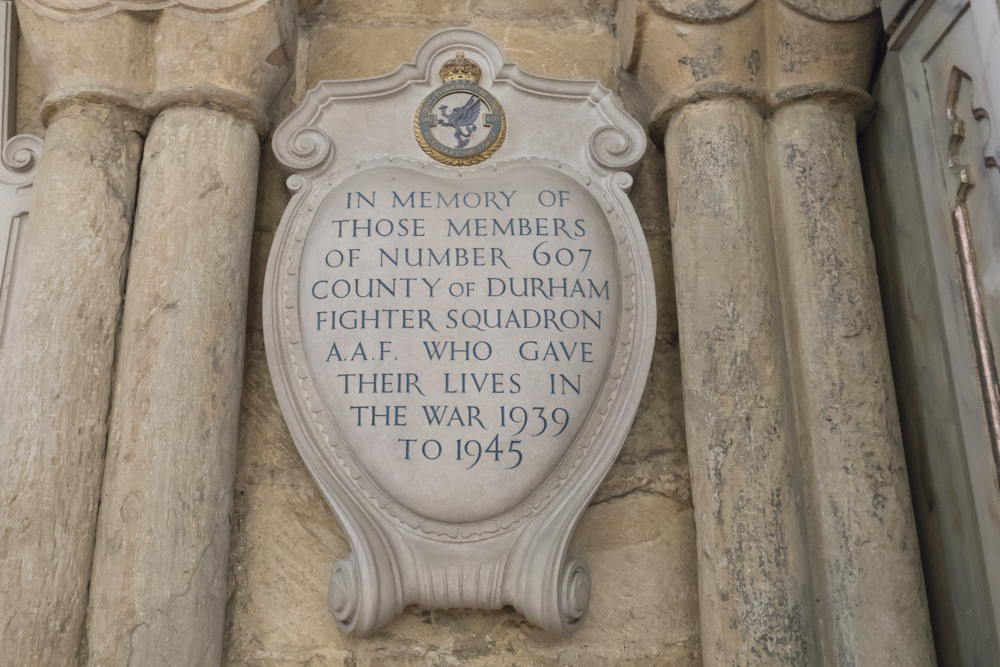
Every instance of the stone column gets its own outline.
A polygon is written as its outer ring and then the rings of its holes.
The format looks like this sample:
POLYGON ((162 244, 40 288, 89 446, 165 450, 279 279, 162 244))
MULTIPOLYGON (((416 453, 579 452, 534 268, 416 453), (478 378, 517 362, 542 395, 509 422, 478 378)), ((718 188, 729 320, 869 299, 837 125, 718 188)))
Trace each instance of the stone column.
POLYGON ((758 110, 744 99, 723 98, 685 106, 671 119, 666 137, 668 191, 677 292, 686 431, 696 514, 703 657, 706 665, 728 664, 732 655, 769 654, 785 665, 816 665, 804 529, 795 479, 795 428, 787 375, 777 275, 774 261, 763 120, 758 110))
POLYGON ((856 147, 857 121, 864 121, 872 105, 866 92, 877 41, 877 21, 869 0, 823 3, 807 0, 650 1, 623 5, 620 17, 636 17, 621 34, 623 61, 637 76, 652 105, 651 131, 655 138, 665 132, 688 443, 698 533, 702 636, 706 664, 933 665, 934 657, 856 147), (803 650, 796 656, 761 619, 775 619, 803 650), (757 235, 726 239, 753 214, 757 235), (742 120, 736 133, 735 120, 756 113, 761 127, 742 120), (751 196, 763 183, 770 184, 770 195, 751 196), (745 558, 748 544, 759 557, 745 558))
POLYGON ((204 665, 220 663, 223 639, 232 494, 241 388, 249 263, 260 149, 259 131, 267 129, 265 108, 289 75, 294 46, 294 13, 287 3, 266 2, 249 12, 216 23, 167 9, 157 23, 157 87, 149 104, 164 108, 151 127, 145 148, 122 331, 92 584, 88 640, 91 665, 163 664, 204 665))
POLYGON ((92 594, 89 645, 92 664, 155 664, 166 654, 180 665, 218 664, 221 656, 232 483, 242 368, 246 294, 260 139, 250 126, 222 112, 197 107, 165 110, 153 124, 146 145, 125 306, 103 501, 92 594))
POLYGON ((838 664, 929 665, 934 652, 931 634, 913 635, 912 628, 925 624, 927 613, 922 587, 913 585, 920 566, 889 357, 858 155, 854 114, 846 107, 808 99, 779 109, 774 115, 769 140, 775 182, 777 255, 782 274, 801 445, 811 480, 809 503, 817 574, 830 583, 816 595, 825 626, 826 653, 838 664))
POLYGON ((107 91, 135 85, 137 72, 118 69, 123 44, 144 28, 123 15, 69 26, 37 16, 27 4, 19 7, 25 39, 35 61, 47 78, 46 116, 48 125, 30 203, 30 217, 20 226, 0 344, 0 665, 74 665, 84 619, 105 448, 117 329, 145 119, 107 91), (73 61, 76 69, 71 86, 61 65, 73 61), (112 43, 117 52, 113 61, 106 59, 112 43))

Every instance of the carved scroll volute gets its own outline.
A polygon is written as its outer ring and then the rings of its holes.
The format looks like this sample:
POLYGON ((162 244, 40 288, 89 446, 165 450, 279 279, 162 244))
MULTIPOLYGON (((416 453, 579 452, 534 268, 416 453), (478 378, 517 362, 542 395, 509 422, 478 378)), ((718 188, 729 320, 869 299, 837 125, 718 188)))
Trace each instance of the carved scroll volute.
POLYGON ((275 390, 299 452, 347 533, 353 552, 334 566, 328 601, 342 631, 366 634, 387 623, 405 607, 498 609, 511 604, 536 625, 561 633, 578 629, 586 617, 592 585, 587 563, 567 552, 572 530, 624 441, 640 397, 651 358, 655 312, 650 261, 640 225, 626 194, 645 147, 645 132, 598 82, 541 79, 507 62, 498 44, 474 31, 453 28, 433 35, 418 49, 415 60, 387 75, 364 80, 320 83, 274 132, 272 144, 294 194, 277 232, 265 281, 265 341, 275 390))

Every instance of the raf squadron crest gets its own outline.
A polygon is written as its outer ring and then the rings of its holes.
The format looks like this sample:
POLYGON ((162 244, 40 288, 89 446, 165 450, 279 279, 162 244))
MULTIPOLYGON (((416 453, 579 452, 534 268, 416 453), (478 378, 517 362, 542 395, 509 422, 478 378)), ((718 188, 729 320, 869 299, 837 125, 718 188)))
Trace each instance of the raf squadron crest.
POLYGON ((506 121, 504 112, 498 100, 478 84, 482 71, 475 62, 465 57, 463 52, 457 52, 455 57, 444 64, 440 72, 443 84, 424 99, 415 115, 414 130, 417 142, 426 153, 438 161, 451 166, 468 166, 483 162, 494 154, 503 143, 506 133, 506 121))

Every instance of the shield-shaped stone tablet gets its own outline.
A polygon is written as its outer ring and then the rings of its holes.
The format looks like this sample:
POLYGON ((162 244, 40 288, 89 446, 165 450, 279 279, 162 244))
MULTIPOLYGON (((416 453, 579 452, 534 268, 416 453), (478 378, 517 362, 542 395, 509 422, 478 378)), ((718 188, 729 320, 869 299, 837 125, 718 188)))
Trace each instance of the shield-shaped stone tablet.
POLYGON ((335 566, 329 592, 331 608, 343 630, 367 633, 385 624, 407 605, 496 609, 511 604, 540 626, 561 631, 577 629, 586 614, 591 579, 585 562, 566 554, 571 531, 623 443, 643 389, 653 348, 655 311, 650 261, 640 226, 626 194, 645 145, 643 128, 596 82, 545 79, 524 73, 488 38, 472 30, 439 31, 419 48, 414 62, 380 78, 321 83, 274 133, 273 152, 293 172, 288 185, 294 193, 274 240, 265 284, 265 332, 269 364, 283 413, 308 468, 344 527, 354 551, 335 566))

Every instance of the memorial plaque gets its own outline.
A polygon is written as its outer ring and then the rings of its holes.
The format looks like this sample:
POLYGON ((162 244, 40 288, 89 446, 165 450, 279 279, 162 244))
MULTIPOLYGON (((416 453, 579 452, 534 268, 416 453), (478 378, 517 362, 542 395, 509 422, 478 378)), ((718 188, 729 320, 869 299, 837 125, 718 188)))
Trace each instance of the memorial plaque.
POLYGON ((296 445, 351 541, 352 554, 335 566, 328 594, 341 630, 367 633, 383 625, 408 605, 497 609, 512 604, 534 623, 558 632, 576 629, 586 615, 591 579, 585 562, 566 553, 571 531, 623 443, 642 392, 652 352, 655 314, 650 263, 642 232, 626 194, 645 143, 643 130, 599 83, 545 79, 523 73, 487 36, 455 28, 437 33, 419 48, 415 61, 382 78, 321 83, 274 133, 273 151, 292 172, 288 185, 294 193, 272 247, 265 287, 265 334, 272 379, 296 445))

